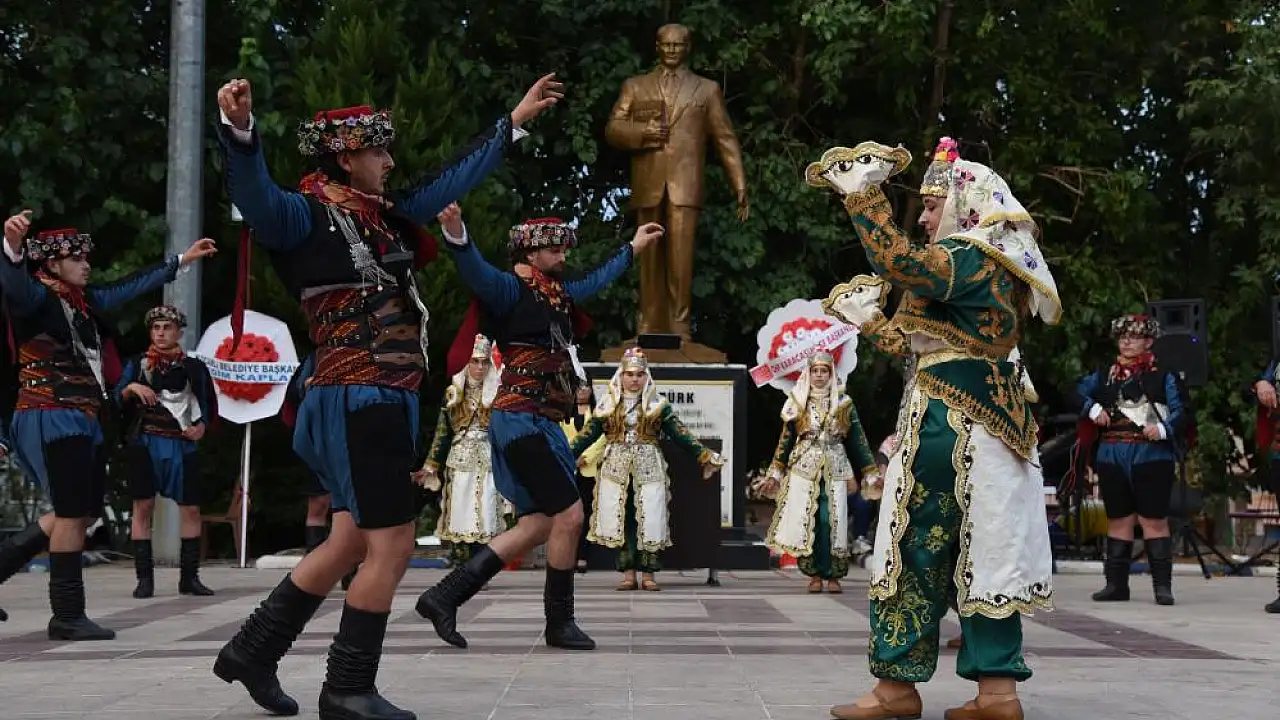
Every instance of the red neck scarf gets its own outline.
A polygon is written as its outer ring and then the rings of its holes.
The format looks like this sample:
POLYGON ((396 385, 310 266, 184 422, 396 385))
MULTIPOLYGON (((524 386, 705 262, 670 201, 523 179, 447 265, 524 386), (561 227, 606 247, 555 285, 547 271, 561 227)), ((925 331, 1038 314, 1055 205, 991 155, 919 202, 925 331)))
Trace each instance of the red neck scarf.
POLYGON ((563 282, 544 273, 532 265, 521 263, 517 265, 516 274, 552 307, 558 310, 562 309, 568 304, 569 298, 563 282), (527 275, 519 271, 520 267, 527 268, 527 275))
POLYGON ((379 237, 375 239, 380 249, 385 252, 387 243, 394 235, 387 226, 382 216, 382 211, 392 207, 392 203, 383 197, 371 195, 331 180, 321 171, 315 171, 305 176, 299 183, 299 190, 302 194, 311 196, 324 204, 338 207, 353 213, 368 227, 378 231, 379 237))
POLYGON ((147 350, 144 356, 149 370, 155 373, 163 373, 171 366, 181 362, 186 355, 180 346, 165 350, 158 348, 153 344, 147 350))
POLYGON ((1156 364, 1154 355, 1148 352, 1141 355, 1129 361, 1121 357, 1117 358, 1110 371, 1110 379, 1117 382, 1123 382, 1147 372, 1156 370, 1156 364))
POLYGON ((47 273, 44 269, 36 270, 36 279, 57 295, 61 299, 65 301, 75 310, 87 316, 89 311, 83 288, 70 285, 59 279, 47 273))

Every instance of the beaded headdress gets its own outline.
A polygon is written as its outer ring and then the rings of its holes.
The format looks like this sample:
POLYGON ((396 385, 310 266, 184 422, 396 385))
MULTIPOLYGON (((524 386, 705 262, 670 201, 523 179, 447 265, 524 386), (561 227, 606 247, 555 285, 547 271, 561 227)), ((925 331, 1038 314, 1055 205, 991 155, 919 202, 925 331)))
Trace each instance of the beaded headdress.
POLYGON ((28 258, 33 261, 40 261, 87 255, 92 251, 94 246, 91 236, 74 228, 43 231, 25 241, 25 251, 28 258))
POLYGON ((374 110, 368 105, 340 109, 321 111, 316 114, 313 120, 301 122, 298 127, 299 151, 305 156, 316 156, 373 147, 388 147, 396 136, 389 110, 374 110))
POLYGON ((648 372, 649 360, 642 349, 638 347, 631 347, 626 350, 621 358, 620 367, 620 371, 631 371, 638 370, 648 372))
POLYGON ((825 350, 819 350, 812 355, 807 363, 811 367, 817 365, 824 365, 830 368, 834 369, 835 363, 835 359, 832 353, 824 349, 825 350))
POLYGON ((919 192, 921 195, 945 198, 950 192, 952 173, 955 161, 959 160, 958 145, 955 140, 949 137, 942 137, 939 142, 930 165, 926 169, 919 192))
POLYGON ((577 242, 576 230, 557 218, 541 218, 529 220, 513 227, 510 232, 509 249, 513 251, 530 251, 557 246, 574 247, 577 242))
POLYGON ((1158 338, 1160 334, 1160 329, 1158 321, 1146 315, 1140 314, 1131 314, 1114 319, 1111 324, 1111 336, 1117 339, 1126 335, 1154 339, 1158 338))
POLYGON ((148 311, 145 316, 144 323, 149 329, 155 322, 166 321, 172 322, 180 328, 187 328, 187 320, 185 314, 172 305, 162 305, 153 308, 148 311))

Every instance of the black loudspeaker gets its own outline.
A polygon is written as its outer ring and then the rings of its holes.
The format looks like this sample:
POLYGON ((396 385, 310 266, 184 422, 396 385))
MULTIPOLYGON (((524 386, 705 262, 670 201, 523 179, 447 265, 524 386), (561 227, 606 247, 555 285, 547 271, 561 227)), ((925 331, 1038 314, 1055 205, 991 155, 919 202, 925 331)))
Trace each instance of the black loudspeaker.
POLYGON ((1271 297, 1271 333, 1273 349, 1272 358, 1280 358, 1280 295, 1271 297))
POLYGON ((1157 301, 1148 303, 1147 313, 1159 322, 1163 334, 1152 346, 1160 369, 1178 373, 1188 387, 1202 387, 1208 382, 1209 370, 1207 323, 1204 300, 1194 299, 1157 301))

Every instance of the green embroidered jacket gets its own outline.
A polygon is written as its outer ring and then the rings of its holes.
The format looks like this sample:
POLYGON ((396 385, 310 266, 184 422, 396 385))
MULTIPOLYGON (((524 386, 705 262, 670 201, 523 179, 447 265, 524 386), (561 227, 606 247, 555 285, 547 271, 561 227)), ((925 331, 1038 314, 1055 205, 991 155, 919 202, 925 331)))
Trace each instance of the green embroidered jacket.
MULTIPOLYGON (((842 396, 830 421, 832 430, 842 438, 846 455, 859 468, 863 477, 879 472, 873 452, 863 429, 855 405, 848 396, 842 396)), ((798 439, 810 431, 811 420, 807 408, 800 411, 794 420, 785 420, 769 471, 770 476, 784 476, 791 463, 798 439)))
POLYGON ((916 333, 941 341, 947 349, 921 354, 917 371, 917 387, 930 398, 937 399, 980 424, 1024 458, 1030 458, 1035 448, 1037 428, 1022 391, 1018 366, 1007 361, 1029 318, 1026 309, 1030 288, 1004 265, 1002 257, 966 240, 949 237, 924 246, 913 245, 892 220, 892 208, 879 186, 845 197, 845 205, 874 272, 905 293, 892 319, 863 326, 863 333, 879 348, 898 355, 911 354, 909 336, 916 333))
MULTIPOLYGON (((664 399, 657 410, 642 414, 635 428, 636 437, 634 442, 657 445, 662 434, 695 455, 700 465, 706 465, 716 458, 716 453, 702 445, 688 430, 664 399)), ((581 432, 569 443, 573 456, 578 457, 589 448, 603 435, 608 444, 627 442, 626 437, 628 429, 625 413, 620 402, 613 412, 603 417, 594 413, 581 432)))

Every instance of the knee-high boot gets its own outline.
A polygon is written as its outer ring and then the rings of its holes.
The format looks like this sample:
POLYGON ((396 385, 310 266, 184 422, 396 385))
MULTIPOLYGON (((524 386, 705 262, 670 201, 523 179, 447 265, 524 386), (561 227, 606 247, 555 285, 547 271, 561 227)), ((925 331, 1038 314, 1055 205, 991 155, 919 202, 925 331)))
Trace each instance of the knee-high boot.
POLYGON ((439 637, 455 647, 467 648, 467 641, 457 630, 457 610, 472 597, 491 579, 501 571, 505 564, 499 555, 486 545, 473 554, 466 564, 453 569, 449 575, 421 595, 416 605, 418 614, 431 622, 439 637))
POLYGON ((109 640, 116 638, 116 632, 100 626, 86 616, 86 598, 83 577, 83 560, 81 551, 69 552, 50 552, 50 563, 49 597, 53 616, 48 624, 47 633, 50 640, 80 641, 109 640))
MULTIPOLYGON (((6 581, 24 567, 32 559, 48 547, 48 536, 44 534, 38 523, 32 523, 0 544, 0 585, 6 581)), ((8 615, 0 608, 0 622, 7 621, 8 615)))
POLYGON ((1173 541, 1171 537, 1162 537, 1147 540, 1146 544, 1155 600, 1158 605, 1167 606, 1175 605, 1175 601, 1172 591, 1172 573, 1173 541))
POLYGON ((133 592, 133 597, 137 599, 151 598, 154 594, 154 570, 153 545, 150 539, 134 540, 135 567, 137 582, 136 588, 133 592))
POLYGON ((376 686, 376 682, 389 614, 366 611, 345 604, 337 633, 329 650, 326 677, 319 696, 318 707, 320 720, 416 720, 416 714, 397 707, 380 695, 376 686))
POLYGON ((297 715, 299 710, 296 701, 284 692, 280 685, 277 674, 278 664, 325 599, 302 590, 293 583, 291 576, 287 576, 249 617, 235 637, 220 651, 213 669, 214 675, 228 683, 237 681, 243 684, 255 702, 270 713, 278 715, 297 715))
POLYGON ((1280 568, 1277 568, 1277 599, 1263 607, 1266 612, 1272 614, 1280 614, 1280 568))
POLYGON ((179 593, 183 595, 204 596, 213 596, 215 592, 203 584, 199 577, 200 553, 200 538, 181 538, 180 553, 180 572, 179 593))
POLYGON ((1107 541, 1104 571, 1106 586, 1102 590, 1093 594, 1092 599, 1099 602, 1116 601, 1128 601, 1130 597, 1129 578, 1133 541, 1120 540, 1108 537, 1107 541))
POLYGON ((574 615, 574 569, 557 569, 547 566, 544 592, 544 608, 546 620, 546 641, 548 646, 571 650, 595 650, 596 644, 576 623, 574 615))

